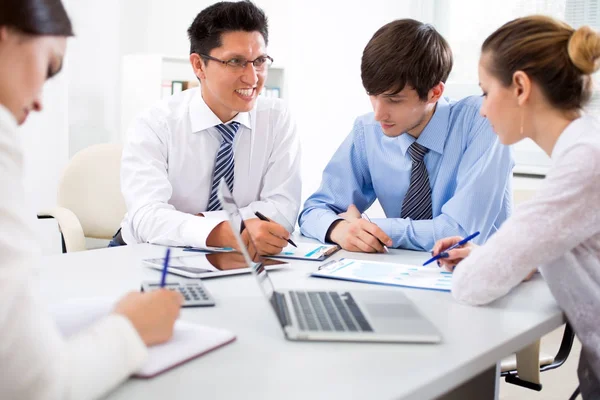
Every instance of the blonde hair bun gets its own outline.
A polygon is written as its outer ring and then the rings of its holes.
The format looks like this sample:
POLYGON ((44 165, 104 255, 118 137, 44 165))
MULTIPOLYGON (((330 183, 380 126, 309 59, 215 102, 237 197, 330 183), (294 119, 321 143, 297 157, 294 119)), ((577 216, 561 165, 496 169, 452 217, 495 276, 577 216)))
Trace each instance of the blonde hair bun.
POLYGON ((582 26, 573 33, 568 44, 568 53, 571 60, 575 66, 585 74, 591 74, 600 69, 600 34, 588 26, 582 26))

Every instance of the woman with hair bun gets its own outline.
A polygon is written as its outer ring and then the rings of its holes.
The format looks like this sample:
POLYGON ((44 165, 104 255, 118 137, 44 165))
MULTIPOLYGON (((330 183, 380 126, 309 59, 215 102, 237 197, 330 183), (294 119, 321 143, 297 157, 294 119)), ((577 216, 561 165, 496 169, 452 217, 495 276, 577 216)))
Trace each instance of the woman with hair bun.
POLYGON ((529 137, 552 158, 552 165, 540 189, 531 200, 522 204, 491 238, 481 247, 468 245, 449 251, 443 251, 459 241, 459 237, 444 238, 434 245, 433 255, 442 254, 441 266, 454 271, 452 293, 458 301, 473 305, 487 304, 504 295, 526 278, 534 269, 539 268, 557 302, 564 312, 582 344, 578 373, 583 399, 600 398, 600 276, 600 124, 594 116, 586 115, 582 110, 592 93, 592 74, 600 68, 600 34, 586 26, 575 30, 566 24, 548 17, 531 16, 510 21, 490 35, 483 43, 479 66, 479 79, 484 98, 480 113, 488 118, 503 144, 509 145, 529 137))
POLYGON ((113 312, 72 337, 64 338, 37 297, 31 269, 38 262, 36 237, 32 227, 33 212, 27 210, 23 185, 23 156, 18 137, 18 125, 24 123, 29 112, 42 110, 41 90, 45 81, 59 72, 63 63, 67 37, 72 36, 71 23, 60 0, 0 0, 0 367, 0 399, 12 400, 23 399, 72 399, 76 400, 98 398, 123 381, 141 366, 147 355, 146 346, 164 342, 172 336, 174 323, 178 316, 182 300, 180 294, 164 290, 148 293, 131 292, 119 301, 114 308, 113 312))

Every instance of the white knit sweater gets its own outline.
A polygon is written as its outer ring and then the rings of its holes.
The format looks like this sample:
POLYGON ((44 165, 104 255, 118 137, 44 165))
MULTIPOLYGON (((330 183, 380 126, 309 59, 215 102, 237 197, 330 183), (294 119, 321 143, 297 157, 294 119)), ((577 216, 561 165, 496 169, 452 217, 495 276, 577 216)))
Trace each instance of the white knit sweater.
POLYGON ((521 282, 533 268, 538 267, 559 305, 564 311, 583 346, 579 370, 580 383, 584 398, 599 398, 600 394, 600 294, 600 123, 591 116, 584 116, 570 123, 560 136, 552 152, 552 166, 541 188, 531 200, 521 205, 484 246, 477 248, 457 266, 453 275, 453 296, 461 302, 476 305, 488 303, 504 295, 521 282))
POLYGON ((124 380, 143 363, 147 355, 146 347, 128 319, 118 315, 112 315, 100 320, 88 329, 68 339, 62 337, 50 315, 36 295, 31 266, 39 262, 39 252, 32 227, 33 211, 27 210, 23 186, 23 156, 18 143, 16 122, 13 116, 0 104, 0 367, 0 399, 14 400, 25 399, 89 399, 98 398, 124 380))

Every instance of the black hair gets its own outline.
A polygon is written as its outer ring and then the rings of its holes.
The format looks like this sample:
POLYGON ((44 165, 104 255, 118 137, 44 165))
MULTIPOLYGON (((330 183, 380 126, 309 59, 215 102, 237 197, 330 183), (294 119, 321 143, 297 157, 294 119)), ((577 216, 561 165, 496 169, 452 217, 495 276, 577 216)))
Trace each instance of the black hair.
POLYGON ((268 21, 264 12, 250 1, 241 1, 237 2, 219 2, 208 7, 201 11, 196 17, 188 30, 188 36, 190 40, 190 53, 203 54, 208 55, 213 49, 221 46, 221 35, 228 32, 237 31, 253 32, 257 31, 261 33, 266 44, 268 44, 268 21))
POLYGON ((396 94, 403 90, 407 85, 415 89, 419 97, 423 101, 427 100, 428 92, 436 85, 447 80, 452 68, 453 62, 452 52, 446 40, 437 32, 433 26, 411 19, 401 19, 386 24, 377 31, 364 49, 361 64, 361 76, 364 88, 371 95, 377 95, 388 92, 396 94))
POLYGON ((61 1, 62 0, 0 0, 0 26, 8 26, 26 34, 35 35, 66 36, 73 36, 73 31, 71 22, 61 1))

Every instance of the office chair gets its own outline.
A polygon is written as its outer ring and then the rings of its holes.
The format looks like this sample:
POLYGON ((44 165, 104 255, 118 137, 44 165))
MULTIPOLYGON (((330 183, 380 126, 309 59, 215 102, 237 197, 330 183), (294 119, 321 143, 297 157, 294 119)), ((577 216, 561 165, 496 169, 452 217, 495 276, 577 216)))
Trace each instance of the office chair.
POLYGON ((58 188, 57 207, 39 212, 38 219, 53 218, 57 220, 62 239, 62 253, 86 250, 85 237, 111 240, 126 212, 126 206, 120 190, 120 169, 122 146, 115 144, 97 144, 89 147, 77 153, 70 161, 63 174, 58 188))
POLYGON ((539 347, 541 342, 538 340, 517 353, 516 358, 516 368, 510 368, 511 365, 503 362, 501 376, 504 377, 506 382, 541 392, 542 387, 539 373, 560 367, 567 359, 570 353, 574 339, 574 332, 567 321, 563 334, 563 337, 557 354, 550 360, 545 357, 540 357, 539 347))

